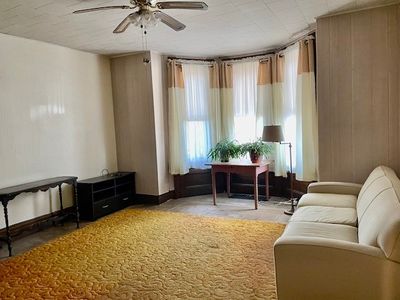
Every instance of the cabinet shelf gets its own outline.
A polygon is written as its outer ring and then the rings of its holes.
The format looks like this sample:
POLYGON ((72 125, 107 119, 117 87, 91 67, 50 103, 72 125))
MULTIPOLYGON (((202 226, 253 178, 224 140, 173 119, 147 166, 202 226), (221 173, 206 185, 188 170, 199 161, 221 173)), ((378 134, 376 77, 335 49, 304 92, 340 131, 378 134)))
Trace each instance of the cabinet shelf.
POLYGON ((117 187, 130 185, 132 183, 128 182, 125 182, 127 183, 117 184, 116 187, 117 187))
POLYGON ((101 217, 124 208, 134 203, 135 195, 135 173, 131 172, 118 172, 106 176, 102 176, 79 181, 78 182, 78 196, 80 200, 80 208, 82 219, 91 220, 95 220, 101 217))
POLYGON ((115 189, 114 185, 113 187, 110 187, 102 189, 97 190, 93 190, 93 194, 99 193, 102 192, 109 190, 114 190, 115 189))

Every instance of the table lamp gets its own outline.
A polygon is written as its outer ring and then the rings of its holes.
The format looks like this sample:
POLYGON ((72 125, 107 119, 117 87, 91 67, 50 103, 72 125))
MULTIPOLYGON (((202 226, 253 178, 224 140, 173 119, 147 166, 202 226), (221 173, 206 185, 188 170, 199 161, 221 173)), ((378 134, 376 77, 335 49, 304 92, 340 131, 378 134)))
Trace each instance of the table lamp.
POLYGON ((282 145, 289 145, 290 157, 290 194, 291 208, 290 210, 286 210, 284 213, 288 215, 292 215, 295 211, 293 194, 293 180, 292 159, 292 146, 291 142, 285 142, 283 133, 282 128, 280 125, 272 125, 270 126, 264 126, 262 138, 263 141, 268 142, 276 142, 281 144, 282 145))

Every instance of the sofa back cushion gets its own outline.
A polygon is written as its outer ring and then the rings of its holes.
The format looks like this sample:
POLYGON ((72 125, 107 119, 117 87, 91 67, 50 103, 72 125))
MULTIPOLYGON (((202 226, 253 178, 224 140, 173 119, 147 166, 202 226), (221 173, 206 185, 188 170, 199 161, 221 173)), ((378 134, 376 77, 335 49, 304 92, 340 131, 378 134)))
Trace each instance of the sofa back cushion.
POLYGON ((388 258, 395 261, 400 262, 400 181, 392 169, 384 166, 379 166, 372 172, 364 184, 360 192, 357 202, 358 230, 359 243, 373 246, 380 247, 388 258))

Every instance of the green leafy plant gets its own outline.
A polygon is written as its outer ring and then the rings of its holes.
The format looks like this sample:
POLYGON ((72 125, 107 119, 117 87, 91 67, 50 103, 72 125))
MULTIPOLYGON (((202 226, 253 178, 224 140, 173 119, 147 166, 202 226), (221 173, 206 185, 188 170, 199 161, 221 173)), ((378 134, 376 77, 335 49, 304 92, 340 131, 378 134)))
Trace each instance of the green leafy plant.
POLYGON ((227 162, 232 158, 238 158, 242 155, 241 146, 237 144, 239 143, 235 140, 224 139, 216 144, 209 152, 207 156, 213 160, 219 160, 222 162, 227 162))
POLYGON ((248 152, 250 155, 251 161, 254 163, 259 162, 262 156, 267 157, 271 152, 272 154, 272 146, 263 142, 261 139, 257 139, 256 141, 247 143, 241 145, 241 154, 245 156, 248 152))

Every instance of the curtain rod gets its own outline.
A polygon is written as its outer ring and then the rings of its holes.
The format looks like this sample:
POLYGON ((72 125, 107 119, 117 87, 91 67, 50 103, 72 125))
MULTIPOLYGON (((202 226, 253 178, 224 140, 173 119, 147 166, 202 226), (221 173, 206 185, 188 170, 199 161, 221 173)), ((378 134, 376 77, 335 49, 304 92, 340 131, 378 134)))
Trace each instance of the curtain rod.
POLYGON ((259 54, 254 54, 243 56, 228 58, 230 57, 218 59, 223 62, 224 62, 245 60, 255 58, 259 59, 257 58, 263 59, 261 58, 266 58, 271 55, 275 53, 271 51, 270 51, 259 54))
POLYGON ((281 47, 281 48, 276 49, 277 54, 278 53, 284 50, 302 40, 316 39, 315 38, 315 34, 316 30, 315 29, 311 31, 306 33, 307 34, 302 35, 299 37, 291 41, 287 44, 286 45, 281 47))
POLYGON ((266 52, 262 53, 245 55, 244 56, 232 57, 220 58, 221 61, 233 61, 251 58, 256 58, 260 57, 261 58, 264 56, 268 56, 273 54, 282 52, 282 51, 300 41, 304 39, 311 39, 309 38, 315 39, 315 33, 316 31, 317 30, 313 29, 308 31, 304 34, 282 46, 281 47, 268 50, 266 52))
POLYGON ((291 41, 282 47, 271 50, 268 51, 262 54, 255 54, 238 57, 221 59, 221 61, 232 61, 243 60, 253 58, 259 58, 264 60, 266 59, 273 54, 277 53, 282 54, 281 52, 291 46, 302 40, 307 39, 315 39, 315 29, 310 31, 291 41))
POLYGON ((188 64, 201 65, 212 66, 215 61, 214 59, 208 59, 190 58, 183 58, 173 57, 169 57, 167 58, 169 62, 173 60, 178 63, 183 64, 187 63, 188 64))
POLYGON ((315 39, 315 34, 316 30, 314 29, 289 42, 282 47, 268 50, 266 52, 254 54, 250 54, 242 56, 232 57, 219 57, 206 59, 202 58, 186 58, 180 57, 168 56, 168 59, 172 59, 180 61, 190 61, 205 62, 212 63, 210 62, 220 61, 225 62, 242 60, 254 58, 266 59, 273 54, 277 53, 281 54, 282 51, 302 40, 307 39, 315 39))
POLYGON ((191 61, 208 62, 213 62, 216 60, 214 59, 210 59, 194 58, 177 57, 173 56, 168 56, 167 58, 170 60, 176 60, 187 61, 191 61))

